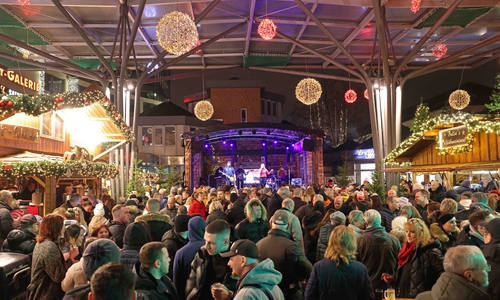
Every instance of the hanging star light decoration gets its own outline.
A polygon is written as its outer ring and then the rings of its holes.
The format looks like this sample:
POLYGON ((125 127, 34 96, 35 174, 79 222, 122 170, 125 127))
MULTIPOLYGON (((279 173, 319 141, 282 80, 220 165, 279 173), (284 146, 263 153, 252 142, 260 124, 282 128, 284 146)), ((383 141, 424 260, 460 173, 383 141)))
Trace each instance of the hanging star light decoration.
POLYGON ((449 103, 451 107, 457 110, 461 110, 467 107, 470 101, 470 96, 466 91, 459 89, 450 94, 449 101, 449 103))
POLYGON ((177 55, 181 55, 192 49, 197 43, 199 38, 196 24, 194 22, 187 14, 176 11, 174 11, 162 17, 159 22, 156 29, 156 34, 159 44, 168 52, 177 55))
POLYGON ((414 13, 415 13, 420 9, 421 1, 422 0, 412 0, 411 3, 410 10, 414 13))
POLYGON ((357 93, 352 89, 350 89, 346 91, 345 96, 345 101, 348 103, 354 103, 357 99, 357 93))
POLYGON ((448 50, 446 45, 442 43, 439 43, 435 45, 432 51, 434 56, 437 58, 440 58, 444 56, 447 52, 447 50, 448 50))
POLYGON ((296 87, 295 94, 298 100, 307 105, 313 104, 317 102, 321 96, 322 92, 322 88, 320 83, 316 80, 312 78, 305 78, 300 81, 296 87))
POLYGON ((266 18, 259 24, 258 28, 258 32, 261 37, 266 40, 271 40, 275 37, 277 29, 277 27, 271 19, 266 18))
POLYGON ((194 110, 195 116, 199 119, 203 121, 209 120, 213 115, 214 111, 214 109, 212 105, 209 101, 205 100, 203 100, 198 102, 195 106, 194 110))

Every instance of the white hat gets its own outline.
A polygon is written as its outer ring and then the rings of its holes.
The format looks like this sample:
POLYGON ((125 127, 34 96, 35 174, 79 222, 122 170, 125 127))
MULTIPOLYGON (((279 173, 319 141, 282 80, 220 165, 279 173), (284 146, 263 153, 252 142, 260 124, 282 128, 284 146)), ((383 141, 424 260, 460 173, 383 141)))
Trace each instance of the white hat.
POLYGON ((104 216, 105 213, 103 204, 101 203, 99 203, 95 206, 94 211, 94 215, 97 216, 104 216))

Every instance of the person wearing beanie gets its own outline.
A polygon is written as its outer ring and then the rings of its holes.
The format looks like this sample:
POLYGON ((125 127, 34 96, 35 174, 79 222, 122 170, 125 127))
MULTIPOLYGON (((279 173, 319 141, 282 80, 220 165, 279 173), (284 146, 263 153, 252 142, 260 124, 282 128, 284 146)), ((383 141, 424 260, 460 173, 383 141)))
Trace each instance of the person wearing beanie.
POLYGON ((461 232, 457 225, 455 215, 441 211, 437 215, 437 222, 430 225, 430 232, 433 237, 441 242, 441 247, 444 255, 448 249, 456 245, 458 234, 461 232))
POLYGON ((316 260, 319 261, 323 259, 328 245, 328 241, 331 233, 337 226, 341 225, 345 225, 346 218, 344 214, 340 211, 336 211, 331 213, 329 217, 329 223, 325 224, 320 228, 316 253, 316 260))
POLYGON ((152 241, 161 241, 163 236, 168 230, 172 229, 172 225, 170 223, 170 218, 168 215, 160 214, 159 211, 160 208, 158 199, 153 198, 148 200, 146 207, 148 213, 144 215, 139 216, 135 219, 136 223, 141 221, 147 223, 150 229, 152 241))
MULTIPOLYGON (((115 243, 108 239, 98 239, 88 245, 83 254, 82 259, 82 268, 89 282, 94 273, 102 266, 111 262, 120 262, 120 253, 118 248, 115 243)), ((63 300, 86 300, 91 290, 90 283, 76 287, 65 294, 63 300)))
POLYGON ((178 250, 174 257, 173 266, 173 278, 174 284, 177 288, 179 295, 179 299, 186 299, 186 293, 185 289, 186 283, 191 271, 191 264, 198 250, 205 245, 204 234, 205 234, 206 222, 201 216, 193 216, 188 222, 188 242, 185 246, 178 250))
POLYGON ((494 218, 492 221, 481 223, 484 227, 484 240, 485 244, 481 248, 484 255, 488 263, 491 267, 491 270, 488 274, 488 278, 490 283, 486 291, 491 297, 491 299, 500 299, 500 285, 497 283, 500 282, 500 218, 494 218))
POLYGON ((188 242, 188 223, 192 216, 186 215, 179 215, 179 217, 175 219, 174 223, 174 227, 165 233, 162 238, 162 242, 166 247, 168 251, 169 257, 171 261, 171 264, 169 264, 168 277, 173 279, 173 265, 176 253, 180 249, 185 246, 188 242))
POLYGON ((141 247, 147 243, 152 241, 151 236, 147 223, 143 222, 133 222, 128 225, 125 230, 123 238, 123 247, 120 251, 120 262, 125 263, 132 270, 134 266, 139 260, 139 251, 141 247))
POLYGON ((109 221, 105 216, 105 212, 103 203, 99 203, 95 206, 94 210, 94 214, 88 227, 89 231, 89 235, 92 235, 94 228, 100 225, 104 224, 109 226, 109 221))
POLYGON ((39 227, 39 223, 36 217, 30 214, 26 214, 20 219, 20 223, 18 229, 10 231, 2 246, 3 252, 15 252, 25 254, 31 257, 36 244, 36 236, 38 235, 39 227))

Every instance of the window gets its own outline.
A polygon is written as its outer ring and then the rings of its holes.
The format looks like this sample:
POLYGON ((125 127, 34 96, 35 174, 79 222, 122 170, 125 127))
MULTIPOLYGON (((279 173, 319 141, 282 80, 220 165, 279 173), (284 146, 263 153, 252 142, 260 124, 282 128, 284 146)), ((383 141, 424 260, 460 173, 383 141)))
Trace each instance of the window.
POLYGON ((242 123, 246 123, 247 121, 247 109, 241 109, 241 121, 242 123))
POLYGON ((169 126, 171 127, 165 127, 165 145, 167 146, 171 145, 175 145, 175 127, 169 126))
POLYGON ((143 125, 142 130, 142 138, 141 136, 143 146, 148 146, 152 145, 153 141, 152 139, 153 129, 152 127, 148 126, 144 127, 143 125))
POLYGON ((271 115, 271 104, 268 100, 267 103, 267 115, 271 115))
POLYGON ((46 113, 41 115, 41 135, 53 138, 59 140, 64 140, 65 136, 64 121, 59 116, 54 113, 46 113))
POLYGON ((159 146, 163 145, 163 133, 161 128, 155 128, 154 133, 154 144, 155 146, 159 146))
POLYGON ((42 127, 42 135, 51 136, 52 136, 52 113, 46 113, 41 116, 42 122, 41 121, 42 127))
POLYGON ((277 107, 276 103, 273 103, 272 105, 273 109, 272 113, 273 117, 276 117, 277 113, 277 107))
POLYGON ((265 115, 266 114, 265 107, 265 101, 263 100, 261 100, 261 114, 265 115))
POLYGON ((64 140, 64 122, 59 116, 55 115, 54 122, 54 131, 55 135, 54 135, 56 139, 64 140))

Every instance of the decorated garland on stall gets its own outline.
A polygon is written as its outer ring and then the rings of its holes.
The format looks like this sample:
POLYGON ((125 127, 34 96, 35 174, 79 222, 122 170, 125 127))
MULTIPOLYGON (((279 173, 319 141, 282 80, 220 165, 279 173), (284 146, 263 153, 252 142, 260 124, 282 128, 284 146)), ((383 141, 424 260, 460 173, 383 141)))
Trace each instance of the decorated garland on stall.
POLYGON ((74 174, 91 177, 98 177, 107 179, 116 177, 119 172, 117 166, 99 162, 93 162, 82 160, 77 161, 69 161, 65 162, 49 161, 39 161, 17 162, 8 163, 0 162, 0 178, 17 178, 29 176, 46 177, 53 176, 58 177, 63 176, 70 177, 74 174))
POLYGON ((135 138, 133 133, 122 117, 117 111, 115 106, 110 101, 102 91, 96 89, 88 92, 78 93, 64 93, 52 95, 46 94, 31 96, 24 94, 16 96, 12 96, 4 95, 0 101, 0 120, 4 119, 8 116, 20 112, 33 116, 39 116, 45 113, 51 112, 64 109, 78 108, 88 106, 94 103, 100 103, 105 109, 107 114, 127 140, 128 142, 132 142, 135 138))

